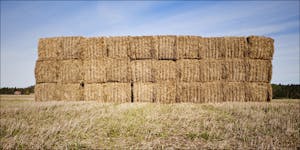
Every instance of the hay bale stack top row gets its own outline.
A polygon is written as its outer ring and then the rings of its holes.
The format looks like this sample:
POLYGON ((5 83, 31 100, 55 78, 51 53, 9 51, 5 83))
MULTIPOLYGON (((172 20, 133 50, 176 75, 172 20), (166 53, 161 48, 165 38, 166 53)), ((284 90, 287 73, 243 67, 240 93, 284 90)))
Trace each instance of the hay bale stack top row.
POLYGON ((125 36, 123 37, 94 37, 90 38, 78 37, 68 37, 46 38, 40 39, 38 47, 38 58, 35 69, 36 85, 35 92, 37 101, 57 100, 95 100, 103 102, 160 102, 164 103, 183 102, 212 102, 235 101, 265 101, 270 100, 272 93, 270 86, 272 71, 272 57, 274 52, 273 39, 265 37, 252 36, 246 37, 214 37, 210 38, 195 36, 125 36))
POLYGON ((77 59, 91 59, 107 57, 112 58, 128 58, 133 60, 140 59, 160 59, 164 60, 189 59, 213 59, 236 58, 267 59, 272 59, 274 49, 273 45, 274 41, 271 38, 255 36, 243 37, 220 37, 208 38, 196 36, 139 36, 135 37, 127 36, 122 37, 94 37, 90 38, 78 37, 68 37, 46 38, 40 39, 38 47, 38 60, 54 60, 77 59))

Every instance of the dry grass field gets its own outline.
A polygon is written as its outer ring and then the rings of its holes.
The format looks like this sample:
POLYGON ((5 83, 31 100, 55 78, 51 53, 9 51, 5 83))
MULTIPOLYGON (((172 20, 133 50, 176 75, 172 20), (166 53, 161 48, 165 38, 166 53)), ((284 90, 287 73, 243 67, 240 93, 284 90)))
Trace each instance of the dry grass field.
POLYGON ((157 149, 177 148, 194 149, 199 148, 228 149, 234 148, 237 149, 254 149, 258 148, 267 149, 273 148, 278 149, 288 148, 295 149, 300 148, 300 100, 274 100, 270 103, 256 102, 243 103, 241 102, 219 103, 197 104, 186 103, 174 104, 128 103, 117 104, 113 103, 101 103, 93 101, 83 102, 34 102, 32 96, 8 96, 2 95, 0 103, 1 107, 0 132, 0 149, 9 149, 13 148, 24 149, 87 149, 112 148, 117 149, 121 148, 146 149, 150 148, 157 149))

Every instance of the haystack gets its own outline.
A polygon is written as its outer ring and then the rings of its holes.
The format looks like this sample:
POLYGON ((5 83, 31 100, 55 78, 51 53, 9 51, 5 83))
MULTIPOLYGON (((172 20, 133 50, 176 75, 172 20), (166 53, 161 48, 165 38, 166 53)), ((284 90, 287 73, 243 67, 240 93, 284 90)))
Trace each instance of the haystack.
POLYGON ((108 65, 106 69, 107 81, 110 82, 130 82, 131 80, 131 68, 130 59, 122 58, 124 59, 108 59, 107 65, 108 63, 108 65))
POLYGON ((241 82, 246 80, 246 72, 245 61, 240 59, 232 59, 228 60, 229 59, 222 61, 222 80, 226 81, 235 82, 241 82))
POLYGON ((268 83, 246 83, 245 86, 245 101, 264 101, 262 102, 270 101, 272 98, 272 88, 270 84, 268 83))
POLYGON ((160 83, 156 83, 154 87, 155 94, 155 98, 154 102, 159 103, 175 103, 176 101, 176 86, 175 82, 158 82, 160 83))
POLYGON ((104 89, 103 94, 103 101, 106 102, 116 102, 118 103, 131 102, 131 84, 129 83, 104 83, 103 86, 104 89))
POLYGON ((102 84, 98 83, 94 83, 90 84, 85 84, 84 87, 84 100, 89 101, 97 101, 104 102, 104 89, 102 84))
POLYGON ((228 83, 223 83, 223 101, 237 101, 244 102, 246 100, 245 95, 246 97, 245 92, 245 83, 243 82, 226 82, 228 83))
POLYGON ((203 87, 205 87, 204 89, 204 93, 205 97, 204 98, 204 102, 222 102, 223 100, 224 95, 223 92, 223 84, 220 82, 206 82, 208 83, 203 83, 203 87))
POLYGON ((255 36, 251 36, 247 38, 249 45, 249 49, 248 54, 247 52, 248 57, 255 59, 266 59, 271 60, 273 56, 274 52, 274 40, 270 38, 266 37, 255 36))
POLYGON ((201 58, 206 59, 220 59, 224 58, 225 54, 225 44, 226 46, 225 38, 221 37, 215 37, 213 38, 202 38, 200 44, 202 48, 200 50, 199 54, 201 58))
POLYGON ((134 82, 133 85, 133 101, 136 102, 154 102, 155 100, 155 83, 147 82, 134 82))
POLYGON ((98 58, 100 59, 96 59, 84 60, 83 63, 84 81, 87 83, 103 83, 107 81, 106 73, 107 67, 108 69, 109 63, 108 65, 109 62, 107 58, 98 58))
POLYGON ((272 64, 271 60, 263 60, 250 59, 246 60, 246 81, 255 82, 261 82, 270 83, 272 75, 272 64))
POLYGON ((200 72, 198 73, 200 76, 200 81, 204 82, 219 81, 222 79, 222 61, 218 60, 215 60, 212 59, 208 60, 200 60, 199 62, 200 68, 200 72))
POLYGON ((57 84, 55 83, 40 83, 35 85, 35 101, 43 101, 56 100, 60 100, 60 95, 57 84))
POLYGON ((180 59, 182 60, 177 60, 176 63, 177 76, 177 80, 181 82, 195 82, 200 81, 200 64, 199 60, 191 59, 180 59))
POLYGON ((176 36, 157 36, 156 41, 155 43, 158 51, 158 59, 165 60, 175 60, 176 58, 176 36))
POLYGON ((113 58, 125 58, 125 59, 129 58, 129 51, 130 37, 126 36, 122 37, 110 37, 105 39, 106 41, 108 57, 113 58))
POLYGON ((83 69, 83 62, 80 60, 75 59, 71 59, 69 60, 62 60, 58 62, 59 67, 58 74, 58 81, 61 83, 80 83, 83 79, 84 76, 83 72, 84 74, 82 67, 83 69))
POLYGON ((158 56, 156 47, 155 46, 155 41, 156 41, 155 37, 151 36, 141 36, 137 37, 131 37, 130 40, 130 49, 129 54, 131 59, 157 59, 158 56))
POLYGON ((176 81, 176 62, 171 60, 159 60, 154 62, 154 77, 155 82, 170 81, 176 81))
POLYGON ((177 36, 176 41, 176 54, 177 59, 192 59, 199 58, 200 49, 200 45, 201 37, 197 36, 177 36))
POLYGON ((58 58, 61 60, 72 59, 79 59, 81 58, 81 54, 83 50, 84 45, 80 44, 85 41, 83 37, 75 36, 73 37, 64 37, 62 40, 62 48, 60 52, 59 50, 59 54, 58 58))
POLYGON ((64 39, 59 37, 56 37, 52 38, 43 38, 39 39, 38 46, 38 60, 57 60, 58 56, 60 51, 62 51, 62 39, 64 39))
POLYGON ((58 66, 57 61, 49 60, 38 60, 36 63, 35 69, 35 73, 36 83, 55 83, 57 82, 58 70, 58 66))
POLYGON ((154 82, 155 78, 154 77, 154 65, 155 61, 153 60, 133 60, 135 61, 131 61, 132 79, 135 82, 154 82))
POLYGON ((184 82, 179 82, 181 83, 177 83, 177 88, 176 93, 177 93, 176 97, 176 101, 179 102, 188 102, 199 103, 203 103, 205 100, 204 90, 203 83, 197 82, 188 82, 190 83, 184 82))
POLYGON ((80 41, 82 46, 83 46, 82 51, 81 57, 86 60, 92 59, 96 59, 100 58, 107 57, 107 53, 106 38, 102 37, 95 37, 91 38, 85 38, 84 40, 80 41))
POLYGON ((60 100, 67 101, 79 101, 84 100, 83 91, 84 93, 84 87, 79 83, 60 83, 58 84, 57 84, 59 92, 58 91, 60 98, 60 100))

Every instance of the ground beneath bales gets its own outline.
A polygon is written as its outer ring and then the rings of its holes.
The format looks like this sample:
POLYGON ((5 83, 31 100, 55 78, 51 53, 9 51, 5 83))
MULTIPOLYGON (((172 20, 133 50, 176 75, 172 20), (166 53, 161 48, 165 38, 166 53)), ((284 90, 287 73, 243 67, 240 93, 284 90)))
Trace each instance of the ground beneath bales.
POLYGON ((199 104, 184 103, 176 104, 130 103, 116 104, 112 103, 86 102, 37 102, 33 101, 33 96, 13 96, 1 95, 0 106, 0 149, 22 148, 27 149, 64 149, 68 148, 75 149, 86 148, 90 149, 109 148, 152 148, 156 149, 173 148, 185 148, 189 149, 202 148, 211 148, 224 149, 237 148, 241 149, 272 148, 280 149, 285 148, 300 148, 300 100, 274 100, 270 103, 256 102, 250 102, 246 103, 238 102, 199 104))

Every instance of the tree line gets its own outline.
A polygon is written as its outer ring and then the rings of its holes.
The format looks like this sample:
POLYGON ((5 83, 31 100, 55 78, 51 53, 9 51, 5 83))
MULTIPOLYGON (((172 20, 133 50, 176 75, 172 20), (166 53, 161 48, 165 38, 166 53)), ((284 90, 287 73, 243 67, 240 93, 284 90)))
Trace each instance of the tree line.
MULTIPOLYGON (((286 85, 278 84, 272 84, 273 93, 273 97, 274 99, 283 98, 300 99, 300 84, 290 84, 286 85)), ((19 88, 13 87, 15 88, 7 87, 0 88, 0 94, 14 94, 15 91, 19 91, 23 94, 27 95, 33 93, 34 93, 34 86, 35 85, 24 88, 19 88)))

